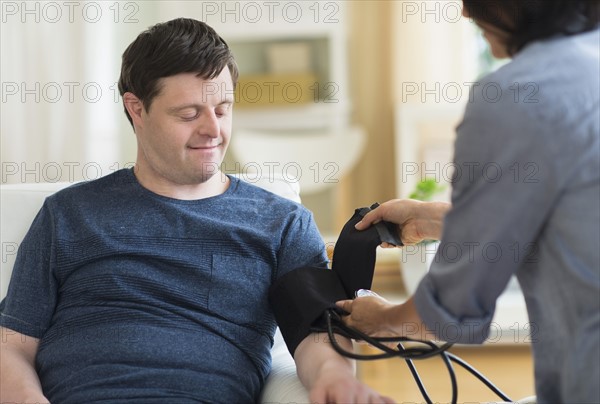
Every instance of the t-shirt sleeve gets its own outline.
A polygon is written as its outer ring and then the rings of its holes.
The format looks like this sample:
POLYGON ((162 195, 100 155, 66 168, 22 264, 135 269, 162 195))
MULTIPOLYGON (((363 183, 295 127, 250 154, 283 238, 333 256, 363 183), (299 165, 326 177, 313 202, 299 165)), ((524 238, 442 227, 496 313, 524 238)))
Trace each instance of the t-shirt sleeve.
POLYGON ((54 311, 57 299, 57 283, 52 270, 54 259, 54 226, 51 211, 47 200, 35 218, 28 232, 19 247, 6 297, 0 304, 0 326, 5 327, 26 335, 36 338, 40 338, 49 325, 54 311))
POLYGON ((508 99, 493 103, 475 98, 474 103, 468 106, 464 119, 458 128, 455 147, 452 208, 445 218, 443 236, 430 270, 418 287, 414 297, 417 310, 427 326, 436 333, 438 338, 451 342, 480 343, 487 338, 495 309, 496 300, 519 267, 536 259, 536 241, 558 192, 550 156, 543 146, 543 133, 540 125, 528 119, 520 108, 527 108, 508 99))
POLYGON ((302 267, 310 266, 327 268, 328 263, 325 245, 311 213, 304 208, 290 224, 283 237, 282 243, 278 253, 277 278, 293 270, 302 267))

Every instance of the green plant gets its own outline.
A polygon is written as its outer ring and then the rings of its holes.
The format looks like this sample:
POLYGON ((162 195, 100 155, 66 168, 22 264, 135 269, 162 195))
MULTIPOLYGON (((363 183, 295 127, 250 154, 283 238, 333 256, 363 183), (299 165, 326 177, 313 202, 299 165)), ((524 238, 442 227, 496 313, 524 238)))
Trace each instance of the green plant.
POLYGON ((425 179, 418 183, 413 191, 409 196, 410 199, 414 199, 424 201, 430 201, 438 194, 442 192, 446 189, 445 185, 440 184, 433 179, 425 179))
MULTIPOLYGON (((410 199, 414 199, 424 201, 431 201, 438 194, 446 190, 446 185, 440 184, 433 179, 426 179, 421 181, 416 185, 414 190, 409 196, 410 199)), ((436 241, 433 240, 423 240, 420 244, 430 244, 436 241)))

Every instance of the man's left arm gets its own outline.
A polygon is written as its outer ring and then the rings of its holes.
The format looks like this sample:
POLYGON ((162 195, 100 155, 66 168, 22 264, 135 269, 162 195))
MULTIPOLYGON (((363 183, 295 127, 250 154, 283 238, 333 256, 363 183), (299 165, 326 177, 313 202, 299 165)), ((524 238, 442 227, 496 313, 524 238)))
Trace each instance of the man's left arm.
MULTIPOLYGON (((392 401, 379 395, 356 378, 355 373, 354 361, 339 354, 334 350, 326 333, 312 333, 302 340, 295 349, 293 354, 299 378, 309 392, 311 403, 388 403, 392 401)), ((306 210, 296 211, 297 215, 290 225, 279 250, 278 259, 279 264, 278 275, 282 276, 293 269, 312 265, 318 271, 320 267, 327 271, 327 257, 324 243, 310 212, 306 210)), ((339 336, 337 340, 342 347, 349 351, 353 350, 352 342, 348 339, 339 336)))
MULTIPOLYGON (((315 403, 393 403, 390 398, 382 396, 358 380, 355 375, 354 361, 338 354, 331 345, 328 335, 324 333, 314 333, 305 338, 298 346, 294 353, 294 359, 296 363, 298 376, 310 394, 310 402, 315 403)), ((337 341, 345 350, 352 351, 353 347, 352 342, 345 337, 337 336, 337 341)))

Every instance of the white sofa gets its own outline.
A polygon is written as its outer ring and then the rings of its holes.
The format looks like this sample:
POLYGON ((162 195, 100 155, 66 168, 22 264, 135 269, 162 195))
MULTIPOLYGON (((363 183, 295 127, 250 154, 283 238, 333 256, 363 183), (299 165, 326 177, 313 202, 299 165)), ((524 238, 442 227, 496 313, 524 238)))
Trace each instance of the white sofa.
MULTIPOLYGON (((2 255, 0 277, 0 300, 5 297, 9 282, 18 246, 29 228, 36 214, 41 207, 45 198, 49 195, 71 184, 72 183, 34 183, 28 184, 0 185, 0 191, 1 195, 0 216, 2 255)), ((272 350, 273 365, 260 399, 260 403, 309 403, 308 393, 297 377, 295 364, 286 347, 279 332, 275 339, 275 344, 272 350)), ((242 178, 261 187, 298 202, 300 201, 298 184, 285 181, 282 177, 260 178, 249 175, 242 178)))

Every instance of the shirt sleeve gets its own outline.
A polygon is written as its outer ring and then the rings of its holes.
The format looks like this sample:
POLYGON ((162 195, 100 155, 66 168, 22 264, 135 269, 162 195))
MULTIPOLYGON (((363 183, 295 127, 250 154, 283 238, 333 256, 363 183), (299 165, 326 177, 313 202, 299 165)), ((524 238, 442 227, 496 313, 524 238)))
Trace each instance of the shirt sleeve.
POLYGON ((319 231, 315 223, 311 212, 303 208, 295 219, 290 225, 284 235, 281 246, 278 253, 278 259, 277 278, 297 268, 309 266, 327 268, 328 262, 325 246, 319 231))
POLYGON ((545 147, 544 128, 532 117, 540 106, 514 103, 508 90, 505 96, 495 102, 476 96, 467 108, 464 119, 457 129, 457 137, 455 145, 452 208, 445 218, 443 235, 436 255, 429 271, 418 287, 414 298, 417 310, 427 326, 442 340, 464 343, 481 343, 487 338, 497 299, 505 288, 510 278, 521 265, 536 259, 536 242, 559 191, 556 169, 551 163, 553 158, 551 149, 545 147))
POLYGON ((35 218, 28 232, 19 247, 6 297, 0 304, 0 326, 4 327, 35 338, 40 338, 49 325, 56 305, 57 297, 57 283, 52 270, 54 259, 54 227, 51 211, 47 200, 35 218))

